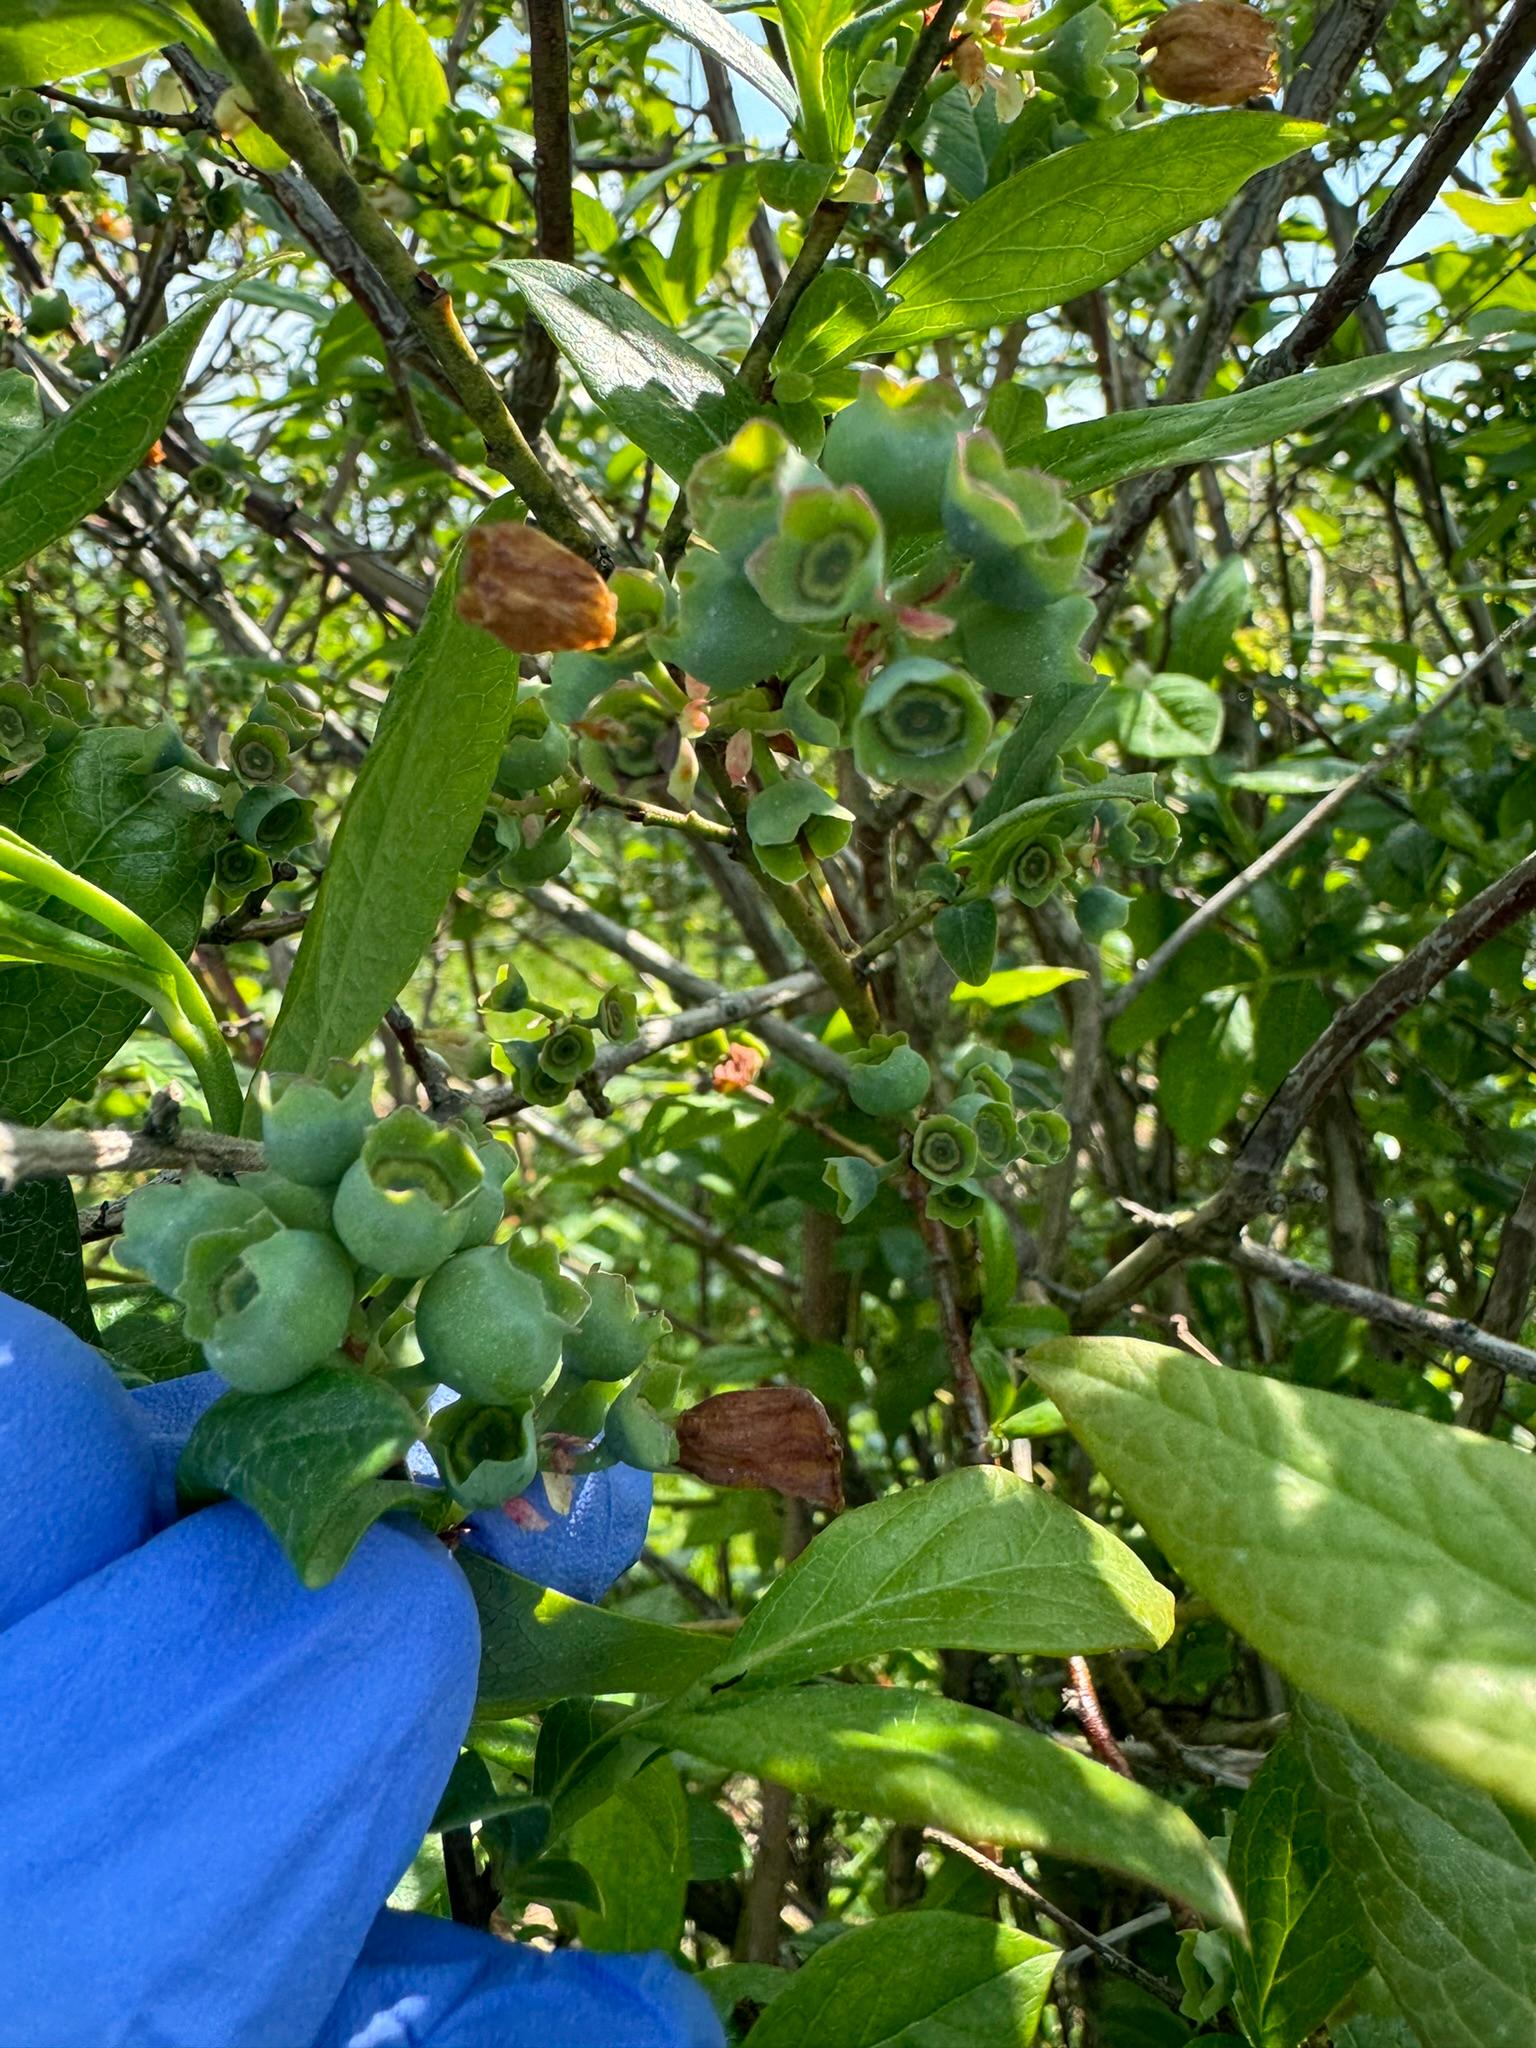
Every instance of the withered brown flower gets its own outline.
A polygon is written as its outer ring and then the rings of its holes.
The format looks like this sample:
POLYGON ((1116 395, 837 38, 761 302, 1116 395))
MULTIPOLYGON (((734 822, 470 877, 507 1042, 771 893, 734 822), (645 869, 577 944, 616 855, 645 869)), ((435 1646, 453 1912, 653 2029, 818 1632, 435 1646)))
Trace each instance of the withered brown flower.
POLYGON ((1245 0, 1184 0, 1155 21, 1138 44, 1142 55, 1153 52, 1146 76, 1164 99, 1202 106, 1235 106, 1252 97, 1274 93, 1279 80, 1274 32, 1261 13, 1245 0))
POLYGON ((766 1488, 836 1511, 842 1508, 841 1462, 843 1444, 821 1402, 805 1389, 768 1387, 729 1392, 713 1396, 677 1416, 678 1467, 712 1484, 729 1487, 766 1488))
POLYGON ((615 595, 596 570, 566 547, 535 528, 508 523, 476 527, 466 537, 464 569, 456 602, 459 617, 484 628, 511 650, 530 654, 597 649, 608 646, 614 638, 617 612, 615 595))
POLYGON ((738 1092, 754 1084, 764 1064, 764 1055, 755 1048, 740 1042, 731 1042, 725 1057, 713 1067, 711 1079, 715 1091, 725 1093, 738 1092))

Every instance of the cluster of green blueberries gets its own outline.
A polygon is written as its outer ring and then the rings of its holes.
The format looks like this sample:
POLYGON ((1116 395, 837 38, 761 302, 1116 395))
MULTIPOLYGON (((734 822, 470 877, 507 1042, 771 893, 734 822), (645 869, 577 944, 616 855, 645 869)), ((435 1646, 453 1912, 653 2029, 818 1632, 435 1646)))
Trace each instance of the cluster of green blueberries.
POLYGON ((129 1196, 117 1258, 181 1306, 185 1336, 200 1345, 207 1365, 240 1393, 277 1394, 324 1365, 378 1371, 418 1402, 440 1383, 460 1397, 432 1414, 426 1439, 451 1492, 466 1508, 492 1506, 523 1490, 538 1470, 539 1439, 552 1432, 602 1443, 577 1470, 617 1461, 657 1470, 674 1459, 677 1439, 661 1410, 676 1406, 676 1375, 659 1368, 639 1372, 667 1322, 641 1310, 622 1276, 597 1272, 583 1286, 562 1273, 552 1247, 498 1239, 512 1154, 481 1125, 434 1119, 409 1106, 377 1118, 367 1069, 336 1061, 322 1075, 275 1078, 267 1085, 262 1125, 268 1168, 239 1182, 190 1172, 179 1182, 150 1183, 129 1196))
POLYGON ((1002 888, 1026 906, 1068 889, 1084 934, 1096 941, 1125 920, 1127 899, 1096 876, 1103 855, 1136 867, 1163 864, 1178 850, 1178 823, 1165 805, 1118 794, 1104 763, 1070 748, 1101 692, 1079 646, 1094 614, 1084 564, 1089 529, 1057 478, 1009 459, 1005 445, 1027 445, 1033 415, 991 404, 978 421, 948 383, 896 380, 874 371, 828 428, 818 464, 800 453, 775 421, 757 417, 694 467, 685 491, 695 535, 670 580, 627 569, 613 577, 618 629, 608 649, 554 656, 548 685, 527 689, 514 714, 496 791, 467 865, 518 887, 550 879, 570 860, 569 822, 581 799, 571 767, 608 788, 664 776, 676 751, 679 674, 708 689, 711 732, 750 735, 755 786, 744 819, 756 863, 775 881, 791 884, 848 844, 855 817, 807 765, 810 749, 847 752, 868 783, 938 801, 987 768, 1007 791, 1006 805, 917 879, 951 901, 973 901, 1002 888), (1017 702, 1023 711, 1005 739, 995 718, 1017 702))

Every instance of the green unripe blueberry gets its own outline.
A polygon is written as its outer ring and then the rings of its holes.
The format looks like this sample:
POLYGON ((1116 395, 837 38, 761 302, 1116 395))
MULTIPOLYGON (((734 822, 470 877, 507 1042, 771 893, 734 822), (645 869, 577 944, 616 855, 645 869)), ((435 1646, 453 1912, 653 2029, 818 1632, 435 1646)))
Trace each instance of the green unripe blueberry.
MULTIPOLYGON (((111 367, 105 355, 90 342, 82 342, 73 346, 65 356, 65 366, 71 373, 85 382, 98 382, 107 375, 111 367)), ((0 182, 0 194, 5 190, 0 182)))
POLYGON ((241 837, 270 856, 284 855, 313 837, 315 804, 311 799, 301 798, 285 786, 268 784, 251 787, 244 792, 235 809, 233 823, 241 837))
POLYGON ((66 147, 56 151, 44 169, 42 187, 44 191, 57 194, 86 191, 94 184, 94 160, 86 151, 66 147))
POLYGON ((531 697, 515 705, 495 781, 497 790, 514 798, 549 786, 563 774, 570 761, 570 742, 564 730, 551 719, 543 702, 531 697))
POLYGON ((497 1507, 525 1490, 538 1470, 538 1443, 530 1404, 492 1405, 461 1398, 434 1413, 426 1439, 448 1489, 469 1510, 497 1507))
POLYGON ((275 784, 283 781, 289 770, 290 746, 288 736, 277 726, 247 721, 233 735, 230 745, 231 764, 242 781, 254 784, 275 784))
POLYGON ((214 887, 221 899, 227 903, 237 903, 255 891, 265 889, 273 880, 272 864, 265 853, 235 838, 218 849, 215 859, 214 887))
POLYGON ((877 370, 865 373, 858 399, 833 418, 823 450, 822 467, 838 483, 858 483, 869 495, 893 537, 936 531, 941 523, 943 486, 966 415, 963 399, 951 384, 918 380, 902 383, 877 370))
POLYGON ((560 1276, 552 1249, 531 1253, 509 1244, 480 1246, 457 1254, 437 1269, 422 1288, 416 1310, 415 1333, 426 1366, 437 1378, 476 1400, 500 1404, 540 1394, 559 1370, 562 1342, 586 1308, 585 1292, 560 1276))
POLYGON ((179 1182, 153 1182, 133 1191, 125 1204, 123 1230, 116 1247, 116 1261, 127 1270, 143 1273, 163 1294, 174 1295, 181 1282, 188 1246, 203 1233, 223 1231, 248 1223, 262 1213, 261 1199, 246 1186, 212 1178, 190 1168, 179 1182))
POLYGON ((564 825, 546 825, 538 836, 528 840, 522 833, 522 819, 498 820, 498 837, 505 850, 499 869, 501 879, 510 887, 531 886, 557 877, 569 863, 573 852, 569 831, 564 825))
POLYGON ((328 1186, 309 1186, 289 1179, 269 1169, 243 1178, 240 1186, 257 1197, 267 1211, 286 1227, 324 1233, 330 1231, 333 1190, 328 1186))
POLYGON ((625 1276, 614 1272, 597 1271, 588 1275, 585 1284, 591 1302, 584 1317, 564 1338, 563 1361, 567 1372, 584 1381, 617 1381, 627 1378, 644 1363, 654 1345, 671 1327, 665 1315, 643 1312, 625 1276))
POLYGON ((1019 1128, 1021 1156, 1032 1165, 1053 1166, 1065 1159, 1071 1143, 1071 1128, 1067 1119, 1056 1111, 1031 1111, 1021 1119, 1019 1128))
POLYGON ((956 1116, 942 1114, 925 1117, 918 1125, 912 1144, 912 1164, 923 1177, 941 1187, 968 1180, 975 1171, 980 1157, 976 1133, 956 1116))
POLYGON ((472 1134, 472 1141, 484 1172, 484 1183, 467 1204, 460 1245, 465 1248, 489 1243, 506 1216, 505 1186, 515 1163, 510 1148, 488 1134, 481 1138, 472 1134))
POLYGON ((312 1232, 282 1228, 265 1216, 261 1222, 197 1238, 189 1249, 181 1290, 187 1336, 200 1343, 209 1366, 243 1392, 273 1392, 293 1384, 336 1350, 345 1337, 353 1299, 353 1272, 335 1239, 312 1232))
POLYGON ((45 291, 34 295, 28 307, 24 322, 27 332, 36 337, 45 337, 66 329, 72 320, 72 307, 66 294, 61 291, 45 291))
POLYGON ((553 1026, 538 1048, 537 1058, 539 1067, 553 1082, 562 1083, 567 1090, 591 1068, 595 1055, 595 1044, 592 1031, 571 1019, 553 1026))
POLYGON ((46 127, 52 118, 50 105, 38 94, 25 88, 9 92, 0 104, 0 126, 14 133, 26 136, 36 135, 46 127))
POLYGON ((345 1170, 333 1204, 333 1228, 353 1257, 374 1271, 402 1278, 415 1278, 431 1273, 459 1247, 471 1200, 484 1184, 482 1165, 463 1130, 439 1125, 407 1106, 374 1124, 363 1138, 360 1156, 345 1170))
POLYGON ((564 1102, 570 1093, 571 1083, 553 1075, 540 1064, 539 1057, 542 1041, 513 1040, 506 1044, 503 1050, 528 1101, 536 1106, 554 1107, 564 1102))
POLYGON ((1130 899, 1102 884, 1093 884, 1083 890, 1076 902, 1076 919, 1083 936, 1093 942, 1099 942, 1111 932, 1125 927, 1129 914, 1130 899))
POLYGON ((610 985, 600 1000, 595 1022, 605 1037, 615 1044, 626 1044, 634 1042, 638 1036, 638 1000, 632 992, 617 985, 610 985))
POLYGON ((223 230, 231 229, 241 218, 244 210, 242 197, 237 186, 226 182, 218 185, 206 193, 203 204, 206 217, 213 227, 223 230))
POLYGON ((987 1165, 1000 1168, 1016 1156, 1019 1150, 1019 1135, 1017 1118, 1011 1107, 988 1093, 979 1091, 959 1097, 953 1105, 954 1114, 969 1125, 975 1136, 981 1160, 987 1165))
POLYGON ((333 1059, 319 1076, 270 1076, 263 1083, 262 1133, 269 1163, 279 1175, 308 1186, 333 1186, 358 1157, 366 1133, 376 1121, 371 1098, 371 1077, 365 1069, 333 1059))
POLYGON ((867 1045, 849 1054, 848 1094, 855 1105, 867 1114, 879 1116, 902 1116, 918 1107, 925 1098, 931 1084, 931 1071, 925 1058, 908 1044, 906 1033, 873 1036, 867 1045))
POLYGON ((983 1211, 984 1197, 981 1191, 967 1182, 931 1186, 925 1195, 924 1208, 927 1215, 954 1229, 964 1228, 983 1211))
POLYGON ((652 1376, 647 1374, 636 1378, 623 1388, 607 1411, 603 1433, 603 1446, 619 1461, 641 1470, 660 1471, 676 1463, 679 1447, 676 1429, 659 1413, 646 1391, 652 1376))

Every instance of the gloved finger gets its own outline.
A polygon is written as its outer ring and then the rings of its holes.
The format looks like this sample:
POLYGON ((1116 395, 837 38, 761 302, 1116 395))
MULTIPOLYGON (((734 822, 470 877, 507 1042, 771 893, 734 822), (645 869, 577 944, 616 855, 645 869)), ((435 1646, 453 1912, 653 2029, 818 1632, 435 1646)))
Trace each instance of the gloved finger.
POLYGON ((134 1389, 130 1396, 145 1425, 154 1463, 154 1499, 155 1527, 163 1527, 176 1520, 178 1511, 175 1481, 176 1464, 197 1420, 227 1389, 227 1383, 217 1374, 206 1370, 134 1389))
POLYGON ((599 1601, 613 1581, 637 1561, 644 1543, 652 1500, 653 1476, 622 1464, 576 1479, 568 1513, 558 1514, 550 1504, 542 1475, 520 1498, 502 1509, 478 1511, 469 1517, 466 1544, 523 1576, 581 1601, 599 1601))
POLYGON ((570 1951, 542 1952, 420 1914, 382 1912, 313 2048, 724 2048, 722 2028, 701 1988, 660 1955, 602 1955, 570 1951))
POLYGON ((0 1725, 6 1729, 6 1770, 0 1777, 0 2048, 67 2042, 112 2048, 306 2048, 334 2003, 378 1909, 421 1842, 470 1716, 478 1658, 478 1626, 467 1584, 443 1548, 417 1527, 376 1524, 330 1586, 306 1590, 258 1518, 237 1503, 222 1503, 179 1522, 37 1611, 10 1632, 0 1664, 0 1725))
POLYGON ((8 1628, 99 1568, 145 1541, 153 1529, 153 1462, 147 1432, 105 1361, 61 1323, 8 1296, 0 1295, 0 1568, 0 1629, 8 1628))

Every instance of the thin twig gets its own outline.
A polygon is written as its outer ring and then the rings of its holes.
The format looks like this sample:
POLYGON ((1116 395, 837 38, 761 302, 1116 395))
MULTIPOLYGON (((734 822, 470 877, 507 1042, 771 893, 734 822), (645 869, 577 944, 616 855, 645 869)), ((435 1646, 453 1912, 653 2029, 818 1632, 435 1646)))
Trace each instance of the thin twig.
MULTIPOLYGON (((1081 1950, 1094 1956, 1112 1971, 1128 1978, 1171 2010, 1181 2010, 1181 1994, 1174 1986, 1150 1972, 1114 1947, 1110 1939, 1095 1933, 1058 1906, 1015 1871, 991 1858, 983 1851, 944 1830, 931 1827, 924 1829, 924 1838, 960 1856, 1012 1892, 1028 1900, 1033 1910, 1072 1938, 1081 1950)), ((1114 1931, 1122 1940, 1130 1929, 1119 1929, 1114 1931)), ((1063 1965, 1073 1958, 1065 1952, 1061 1959, 1063 1965)))
POLYGON ((1089 1664, 1083 1656, 1072 1656, 1067 1659, 1069 1683, 1063 1690, 1064 1704, 1082 1726, 1090 1747, 1101 1763, 1122 1777, 1133 1780, 1134 1774, 1105 1717, 1089 1664))

